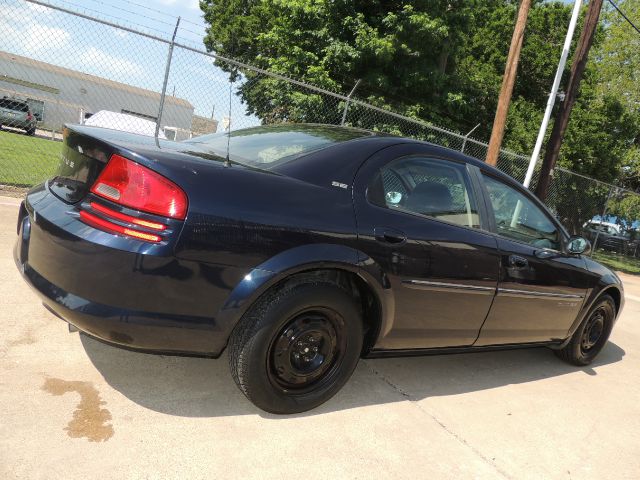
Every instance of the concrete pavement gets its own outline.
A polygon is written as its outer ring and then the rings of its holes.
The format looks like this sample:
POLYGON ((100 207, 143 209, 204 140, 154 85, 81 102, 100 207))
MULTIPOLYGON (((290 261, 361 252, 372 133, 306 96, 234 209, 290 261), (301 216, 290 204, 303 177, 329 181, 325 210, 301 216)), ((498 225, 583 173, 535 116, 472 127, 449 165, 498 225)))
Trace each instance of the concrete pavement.
POLYGON ((242 396, 229 375, 225 356, 218 360, 148 355, 113 348, 79 334, 69 334, 64 323, 45 310, 18 274, 11 255, 19 200, 0 196, 0 479, 83 479, 318 478, 527 478, 640 479, 640 280, 623 275, 627 291, 627 306, 609 342, 594 365, 582 369, 563 364, 547 349, 362 361, 346 386, 332 401, 309 413, 281 418, 259 411, 242 396))

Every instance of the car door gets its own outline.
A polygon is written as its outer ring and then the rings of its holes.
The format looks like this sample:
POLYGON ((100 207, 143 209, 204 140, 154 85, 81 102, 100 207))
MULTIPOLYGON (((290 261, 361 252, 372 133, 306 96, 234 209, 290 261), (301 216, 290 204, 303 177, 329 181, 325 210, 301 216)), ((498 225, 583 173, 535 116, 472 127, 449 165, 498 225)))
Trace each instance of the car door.
POLYGON ((477 340, 474 345, 479 346, 485 345, 542 342, 565 338, 583 303, 590 278, 581 257, 563 252, 567 238, 559 225, 532 197, 484 171, 481 176, 493 229, 496 233, 501 258, 500 277, 497 293, 490 312, 477 340))
POLYGON ((495 237, 484 230, 484 203, 477 200, 478 187, 468 165, 442 155, 444 150, 420 144, 409 144, 389 147, 368 160, 355 177, 354 193, 359 249, 367 255, 366 262, 374 261, 383 270, 393 293, 395 309, 390 322, 383 327, 375 349, 412 349, 472 345, 488 312, 497 286, 499 259, 495 237))

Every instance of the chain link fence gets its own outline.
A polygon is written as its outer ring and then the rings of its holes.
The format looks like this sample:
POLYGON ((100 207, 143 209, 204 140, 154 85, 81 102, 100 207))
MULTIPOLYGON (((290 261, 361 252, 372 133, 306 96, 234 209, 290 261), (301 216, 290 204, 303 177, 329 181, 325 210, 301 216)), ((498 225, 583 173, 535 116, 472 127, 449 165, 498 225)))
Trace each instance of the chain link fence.
MULTIPOLYGON (((0 185, 27 187, 53 176, 58 163, 62 128, 65 123, 82 123, 126 130, 178 141, 205 134, 277 122, 303 122, 341 124, 425 140, 485 160, 488 145, 476 139, 377 107, 352 96, 334 92, 208 52, 202 47, 185 38, 185 33, 200 34, 191 30, 195 24, 180 26, 180 20, 165 23, 172 26, 173 36, 136 24, 132 14, 125 23, 117 18, 106 18, 87 7, 61 0, 53 4, 38 0, 0 0, 0 38, 0 125, 0 185)), ((640 256, 635 238, 637 230, 628 225, 617 236, 624 241, 612 242, 613 233, 602 231, 611 202, 636 202, 639 195, 558 167, 554 174, 547 203, 571 233, 587 235, 600 247, 630 256, 640 256), (593 223, 596 216, 601 217, 599 226, 593 223)), ((503 149, 498 158, 498 168, 520 181, 524 180, 529 158, 503 149)), ((535 187, 537 171, 531 187, 535 187)))

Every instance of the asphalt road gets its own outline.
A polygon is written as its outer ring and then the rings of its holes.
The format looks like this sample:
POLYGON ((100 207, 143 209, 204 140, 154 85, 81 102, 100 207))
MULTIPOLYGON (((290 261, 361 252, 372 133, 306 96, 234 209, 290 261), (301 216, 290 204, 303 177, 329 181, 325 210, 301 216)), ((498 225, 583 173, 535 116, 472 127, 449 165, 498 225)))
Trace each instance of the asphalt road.
POLYGON ((640 479, 640 278, 624 276, 628 302, 607 346, 592 366, 580 369, 562 363, 547 349, 362 361, 346 387, 332 400, 308 414, 280 417, 266 414, 253 407, 237 389, 228 372, 226 356, 218 360, 146 355, 107 346, 83 335, 68 333, 66 324, 45 310, 18 274, 11 255, 19 200, 0 196, 0 479, 146 479, 263 478, 267 479, 410 478, 527 478, 640 479))

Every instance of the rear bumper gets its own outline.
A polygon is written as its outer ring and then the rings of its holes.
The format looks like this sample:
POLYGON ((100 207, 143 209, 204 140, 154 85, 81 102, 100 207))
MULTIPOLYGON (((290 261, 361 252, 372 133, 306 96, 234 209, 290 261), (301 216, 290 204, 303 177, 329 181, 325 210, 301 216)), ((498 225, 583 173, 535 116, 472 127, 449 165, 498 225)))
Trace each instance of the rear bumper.
POLYGON ((38 294, 47 308, 81 330, 104 341, 131 348, 160 352, 217 356, 226 346, 228 330, 219 327, 214 316, 234 285, 233 280, 221 288, 212 285, 212 266, 176 258, 170 245, 155 246, 152 255, 144 242, 129 240, 131 248, 122 243, 123 239, 94 229, 80 222, 75 214, 76 207, 62 202, 43 185, 32 190, 21 207, 18 223, 18 236, 14 251, 14 259, 25 280, 38 294))
POLYGON ((61 290, 43 277, 27 264, 18 265, 26 281, 40 296, 45 307, 57 316, 82 331, 100 340, 119 346, 158 353, 172 353, 176 354, 218 356, 220 352, 207 351, 206 347, 198 349, 190 335, 180 335, 180 329, 167 327, 166 321, 176 322, 180 320, 174 316, 162 319, 152 312, 139 312, 121 309, 93 302, 61 290))

